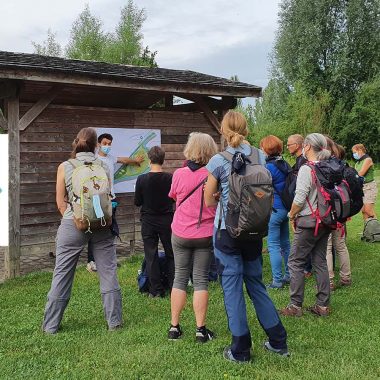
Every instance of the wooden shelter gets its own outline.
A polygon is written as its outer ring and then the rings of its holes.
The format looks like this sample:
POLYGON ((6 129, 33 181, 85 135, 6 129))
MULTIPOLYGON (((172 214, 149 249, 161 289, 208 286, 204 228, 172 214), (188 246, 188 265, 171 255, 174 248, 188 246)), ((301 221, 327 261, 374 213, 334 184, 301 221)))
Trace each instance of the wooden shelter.
MULTIPOLYGON (((55 202, 55 184, 57 165, 68 158, 73 138, 82 127, 135 128, 160 129, 162 145, 166 152, 166 169, 172 171, 181 166, 183 161, 183 149, 189 133, 194 130, 209 133, 220 143, 220 121, 225 111, 236 106, 236 98, 261 96, 261 88, 256 86, 190 71, 173 70, 161 68, 138 67, 7 52, 0 52, 0 126, 9 134, 9 244, 5 257, 6 277, 11 278, 20 274, 20 255, 32 255, 36 253, 54 251, 54 240, 60 217, 55 202), (175 96, 190 101, 183 105, 172 101, 175 96)), ((121 194, 121 206, 118 210, 118 218, 123 240, 133 243, 139 234, 139 218, 133 203, 133 194, 121 194)))

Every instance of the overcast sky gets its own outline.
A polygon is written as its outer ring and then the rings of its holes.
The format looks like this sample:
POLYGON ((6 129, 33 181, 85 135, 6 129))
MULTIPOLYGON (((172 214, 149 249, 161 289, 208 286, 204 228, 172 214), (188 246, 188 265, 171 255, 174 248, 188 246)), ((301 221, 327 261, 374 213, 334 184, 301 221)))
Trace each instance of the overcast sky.
MULTIPOLYGON (((276 27, 279 0, 135 0, 135 4, 146 10, 147 18, 143 28, 144 38, 144 45, 148 45, 150 49, 158 51, 157 60, 160 67, 184 69, 188 69, 228 78, 233 75, 237 75, 241 81, 265 87, 268 81, 269 55, 273 44, 276 27)), ((128 1, 119 0, 0 0, 1 17, 0 30, 0 50, 23 52, 34 52, 30 41, 41 42, 46 38, 47 29, 50 28, 57 33, 57 39, 63 46, 68 42, 70 27, 87 2, 93 14, 102 19, 105 31, 112 31, 119 20, 120 8, 128 1)))

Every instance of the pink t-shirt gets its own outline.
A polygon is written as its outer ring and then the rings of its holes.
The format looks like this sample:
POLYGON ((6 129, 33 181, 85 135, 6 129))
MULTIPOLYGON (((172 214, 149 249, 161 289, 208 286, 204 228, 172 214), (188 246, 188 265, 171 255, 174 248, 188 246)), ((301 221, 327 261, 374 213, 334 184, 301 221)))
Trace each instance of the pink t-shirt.
POLYGON ((203 186, 199 187, 194 193, 179 206, 179 203, 203 180, 209 175, 207 169, 203 167, 193 172, 186 166, 175 171, 173 175, 172 184, 169 196, 176 200, 176 209, 171 227, 174 234, 182 238, 193 239, 213 236, 213 225, 216 211, 216 207, 208 207, 204 204, 201 223, 198 229, 198 224, 203 186))

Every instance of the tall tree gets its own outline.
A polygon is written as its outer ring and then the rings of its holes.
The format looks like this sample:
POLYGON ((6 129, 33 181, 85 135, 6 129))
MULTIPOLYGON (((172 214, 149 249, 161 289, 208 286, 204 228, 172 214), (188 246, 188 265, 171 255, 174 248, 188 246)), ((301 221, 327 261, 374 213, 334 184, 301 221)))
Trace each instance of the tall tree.
POLYGON ((156 52, 151 52, 148 47, 143 47, 143 38, 142 27, 147 18, 145 9, 140 9, 134 4, 133 0, 129 0, 126 6, 121 11, 120 19, 114 34, 109 35, 109 37, 106 52, 106 60, 116 63, 135 65, 157 66, 155 60, 156 52))
POLYGON ((74 23, 71 30, 70 40, 66 49, 66 56, 73 59, 92 60, 100 60, 102 59, 106 43, 106 36, 102 29, 102 22, 96 17, 92 15, 88 4, 87 4, 74 23))
POLYGON ((53 31, 49 28, 47 32, 47 37, 45 41, 44 41, 40 44, 33 41, 32 40, 32 44, 34 48, 34 53, 37 54, 49 56, 56 56, 58 57, 62 55, 62 49, 60 45, 56 40, 56 33, 52 32, 53 31))

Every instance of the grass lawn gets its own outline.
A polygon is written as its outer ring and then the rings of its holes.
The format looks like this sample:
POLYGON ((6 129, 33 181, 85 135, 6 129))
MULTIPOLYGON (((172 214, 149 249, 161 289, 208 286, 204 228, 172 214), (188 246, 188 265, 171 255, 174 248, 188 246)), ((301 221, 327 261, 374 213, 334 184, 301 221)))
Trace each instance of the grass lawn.
MULTIPOLYGON (((264 351, 262 347, 265 336, 257 321, 253 308, 247 303, 253 343, 253 359, 251 363, 241 365, 224 361, 221 350, 230 342, 220 284, 211 284, 208 326, 217 333, 217 339, 203 345, 195 344, 195 329, 190 297, 181 322, 185 335, 180 341, 170 342, 166 339, 170 318, 170 305, 168 299, 150 299, 137 293, 136 276, 142 256, 135 256, 124 262, 118 273, 123 292, 124 330, 108 333, 103 318, 97 278, 82 267, 77 271, 71 300, 64 317, 61 331, 55 336, 48 336, 41 333, 40 328, 46 296, 50 286, 51 273, 36 273, 0 285, 0 379, 380 379, 380 244, 361 243, 359 236, 363 225, 359 214, 348 225, 348 246, 350 251, 353 276, 353 287, 337 290, 331 297, 332 315, 324 319, 308 314, 299 319, 283 318, 283 322, 288 331, 289 345, 292 354, 291 358, 283 358, 264 351)), ((288 289, 270 292, 278 309, 289 302, 288 289)), ((310 278, 307 283, 305 307, 314 303, 314 280, 310 278)), ((265 281, 270 282, 270 270, 268 256, 264 256, 265 281)), ((380 201, 376 210, 380 216, 380 201)))

